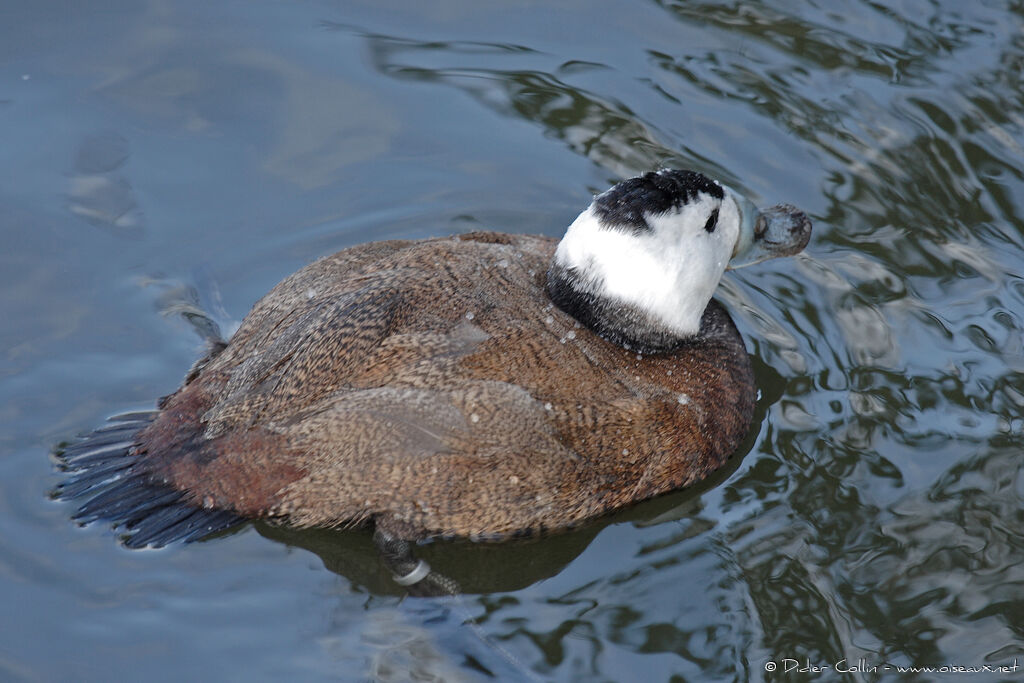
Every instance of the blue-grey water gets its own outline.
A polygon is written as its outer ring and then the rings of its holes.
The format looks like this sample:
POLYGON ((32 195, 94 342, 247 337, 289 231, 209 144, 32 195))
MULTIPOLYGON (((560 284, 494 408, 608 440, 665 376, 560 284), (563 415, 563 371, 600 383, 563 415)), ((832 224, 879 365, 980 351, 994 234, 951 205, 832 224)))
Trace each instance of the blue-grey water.
POLYGON ((1024 674, 1024 316, 1024 6, 1011 0, 871 2, 500 1, 380 2, 168 2, 4 0, 0 7, 0 672, 3 681, 554 680, 558 681, 963 680, 969 673, 900 673, 896 667, 990 667, 980 680, 1019 680, 1024 674), (660 166, 698 168, 764 203, 791 202, 812 214, 816 232, 806 253, 728 274, 719 294, 745 335, 761 391, 756 425, 734 460, 706 485, 660 499, 574 533, 505 548, 436 543, 423 550, 467 587, 460 601, 400 599, 361 533, 294 532, 253 524, 209 542, 149 551, 125 551, 108 527, 70 524, 71 506, 46 497, 59 478, 47 456, 55 444, 174 390, 201 348, 198 336, 174 311, 191 302, 212 312, 227 331, 273 283, 315 258, 364 241, 450 234, 479 228, 559 235, 595 192, 626 176, 660 166))

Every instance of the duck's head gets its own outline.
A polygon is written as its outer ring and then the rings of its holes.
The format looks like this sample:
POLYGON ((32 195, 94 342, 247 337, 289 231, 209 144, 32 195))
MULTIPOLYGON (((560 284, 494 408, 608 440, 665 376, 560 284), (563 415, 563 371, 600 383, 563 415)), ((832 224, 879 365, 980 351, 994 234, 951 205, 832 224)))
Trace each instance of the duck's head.
POLYGON ((606 338, 625 347, 646 352, 666 350, 699 333, 702 316, 725 270, 799 252, 809 242, 811 223, 806 214, 787 204, 758 211, 752 203, 727 187, 695 171, 663 170, 624 180, 598 196, 570 226, 558 246, 548 274, 548 291, 554 303, 606 338))

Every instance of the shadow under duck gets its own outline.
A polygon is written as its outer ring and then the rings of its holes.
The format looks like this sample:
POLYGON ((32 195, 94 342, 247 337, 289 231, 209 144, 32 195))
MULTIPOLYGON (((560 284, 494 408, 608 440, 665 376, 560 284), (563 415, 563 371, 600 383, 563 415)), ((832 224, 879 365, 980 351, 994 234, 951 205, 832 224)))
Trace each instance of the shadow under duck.
POLYGON ((563 239, 482 232, 418 241, 390 241, 356 246, 319 260, 286 278, 257 303, 228 342, 217 341, 156 411, 120 416, 58 454, 70 477, 55 490, 57 498, 86 500, 74 517, 83 523, 105 518, 121 528, 129 548, 195 540, 253 517, 300 527, 334 527, 373 523, 381 550, 405 553, 401 542, 452 536, 491 540, 564 528, 700 480, 724 463, 748 430, 755 401, 754 375, 741 337, 724 308, 711 298, 725 269, 801 251, 810 238, 808 216, 788 204, 760 212, 735 192, 695 171, 664 170, 625 180, 603 193, 570 225, 563 239))

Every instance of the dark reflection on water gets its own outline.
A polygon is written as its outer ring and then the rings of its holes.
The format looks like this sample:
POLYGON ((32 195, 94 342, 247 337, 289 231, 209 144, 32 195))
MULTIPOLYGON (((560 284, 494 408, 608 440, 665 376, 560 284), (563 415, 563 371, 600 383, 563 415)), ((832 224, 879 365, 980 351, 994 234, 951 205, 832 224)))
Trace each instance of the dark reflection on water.
POLYGON ((546 135, 561 141, 572 151, 610 170, 623 169, 619 177, 666 162, 670 151, 659 145, 651 131, 621 102, 605 101, 598 95, 567 83, 562 77, 592 71, 599 73, 608 68, 601 64, 577 61, 562 63, 552 74, 528 68, 539 61, 551 63, 529 48, 501 44, 455 43, 411 40, 381 35, 365 35, 375 68, 383 74, 400 79, 454 87, 468 94, 481 104, 504 115, 525 119, 541 126, 546 135), (468 56, 473 68, 464 66, 468 56), (438 62, 436 68, 423 65, 438 62))
MULTIPOLYGON (((486 4, 452 1, 379 10, 374 4, 15 3, 0 22, 0 115, 9 134, 0 157, 0 316, 0 602, 18 618, 0 620, 0 678, 18 680, 203 679, 478 679, 535 676, 559 680, 782 680, 764 667, 786 657, 822 667, 862 659, 880 671, 848 674, 850 680, 936 680, 936 674, 900 674, 880 667, 1024 664, 1024 478, 1020 477, 1024 399, 1024 231, 1024 8, 1010 2, 794 3, 790 2, 486 4), (799 203, 815 218, 815 237, 806 255, 729 273, 720 292, 747 338, 762 392, 757 427, 730 466, 707 483, 566 535, 501 549, 440 542, 422 550, 468 587, 460 601, 399 600, 361 534, 250 527, 207 543, 157 552, 127 553, 101 527, 78 531, 44 494, 55 479, 44 455, 51 445, 121 410, 144 407, 176 385, 197 351, 189 330, 155 310, 212 309, 226 330, 277 280, 314 257, 373 238, 426 236, 484 227, 558 235, 593 193, 619 177, 660 165, 696 167, 763 201, 799 203)), ((823 675, 790 673, 785 680, 838 679, 833 668, 823 675)))

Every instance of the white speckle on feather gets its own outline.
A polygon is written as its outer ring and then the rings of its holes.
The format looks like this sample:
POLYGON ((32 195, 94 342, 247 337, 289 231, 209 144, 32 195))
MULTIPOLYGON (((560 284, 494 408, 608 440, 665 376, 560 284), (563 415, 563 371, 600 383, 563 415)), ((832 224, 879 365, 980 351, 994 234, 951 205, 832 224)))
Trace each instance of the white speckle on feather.
POLYGON ((576 334, 575 331, 571 330, 567 332, 566 337, 567 339, 572 340, 576 338, 576 334))
POLYGON ((629 454, 629 450, 624 448, 622 451, 622 455, 624 456, 628 456, 629 454))
POLYGON ((475 424, 479 422, 480 418, 478 414, 474 413, 472 413, 470 417, 471 422, 475 424))
POLYGON ((548 402, 544 406, 546 410, 551 411, 553 410, 553 406, 552 403, 548 402))
POLYGON ((515 485, 519 484, 519 479, 517 476, 513 475, 509 477, 509 483, 513 485, 515 485))
POLYGON ((508 260, 506 259, 502 259, 497 262, 498 267, 503 268, 508 268, 510 264, 508 260))
POLYGON ((306 294, 307 299, 311 299, 315 298, 316 294, 316 290, 312 289, 314 288, 311 288, 307 289, 306 294))
POLYGON ((465 314, 465 318, 470 321, 474 319, 476 317, 475 316, 474 312, 470 311, 465 314))
POLYGON ((545 323, 549 325, 553 323, 554 321, 553 317, 549 315, 545 319, 545 323))
POLYGON ((690 402, 690 397, 686 394, 680 394, 678 397, 678 402, 682 405, 688 405, 690 402))

